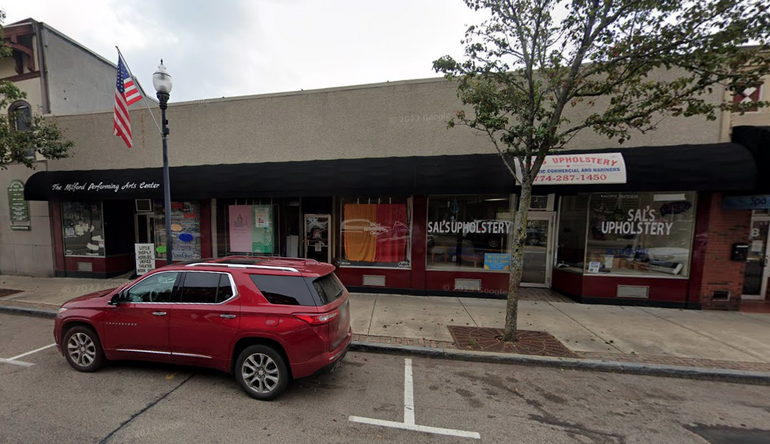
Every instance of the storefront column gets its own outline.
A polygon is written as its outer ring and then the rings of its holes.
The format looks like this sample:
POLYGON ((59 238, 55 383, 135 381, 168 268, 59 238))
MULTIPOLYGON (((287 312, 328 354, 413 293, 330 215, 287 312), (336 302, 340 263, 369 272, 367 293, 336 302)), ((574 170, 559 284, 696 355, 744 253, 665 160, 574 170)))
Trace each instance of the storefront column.
POLYGON ((692 250, 689 288, 685 308, 696 309, 700 309, 701 299, 701 288, 703 283, 708 243, 709 221, 711 210, 712 193, 699 193, 698 198, 695 228, 692 250))
POLYGON ((61 206, 59 201, 49 201, 49 205, 51 217, 51 225, 53 245, 54 255, 54 275, 58 277, 65 276, 66 267, 65 263, 63 238, 62 229, 61 206))
POLYGON ((212 247, 212 232, 213 234, 211 217, 212 209, 212 199, 205 199, 200 201, 200 225, 201 247, 201 258, 210 258, 214 257, 212 247))
POLYGON ((732 244, 748 242, 751 222, 751 211, 745 210, 724 210, 722 206, 723 194, 715 193, 709 198, 708 226, 706 233, 707 242, 704 255, 703 276, 700 288, 700 302, 702 308, 709 309, 735 310, 739 309, 744 277, 745 260, 731 261, 732 244))
POLYGON ((413 202, 412 235, 412 248, 411 265, 412 269, 411 278, 411 288, 415 290, 424 290, 426 287, 426 267, 427 255, 426 251, 427 243, 427 229, 426 225, 427 219, 427 196, 413 196, 413 202))

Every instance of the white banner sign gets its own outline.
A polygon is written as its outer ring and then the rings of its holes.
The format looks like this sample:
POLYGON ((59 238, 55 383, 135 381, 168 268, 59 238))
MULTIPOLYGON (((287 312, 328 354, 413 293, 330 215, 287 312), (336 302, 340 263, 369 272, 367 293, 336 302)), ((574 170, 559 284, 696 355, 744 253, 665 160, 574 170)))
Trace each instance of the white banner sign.
POLYGON ((136 274, 139 276, 146 274, 155 268, 154 244, 150 243, 135 243, 136 274))
MULTIPOLYGON (((534 181, 534 185, 565 185, 588 184, 622 184, 627 182, 625 161, 621 153, 603 153, 601 154, 567 154, 546 156, 539 172, 534 181)), ((520 183, 521 173, 518 163, 515 161, 517 177, 520 183)))

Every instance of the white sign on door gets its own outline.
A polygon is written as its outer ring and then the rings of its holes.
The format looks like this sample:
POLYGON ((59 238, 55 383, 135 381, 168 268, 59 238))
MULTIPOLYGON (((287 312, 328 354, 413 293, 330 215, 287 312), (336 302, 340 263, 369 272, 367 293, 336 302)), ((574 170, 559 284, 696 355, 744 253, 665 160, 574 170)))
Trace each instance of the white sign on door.
MULTIPOLYGON (((539 172, 534 181, 534 185, 560 185, 593 184, 622 184, 627 182, 625 161, 621 153, 603 153, 601 154, 566 154, 546 156, 539 172)), ((520 183, 521 173, 518 161, 515 161, 517 179, 520 183)))
POLYGON ((146 274, 155 268, 154 244, 150 243, 136 243, 135 246, 136 274, 139 276, 146 274))

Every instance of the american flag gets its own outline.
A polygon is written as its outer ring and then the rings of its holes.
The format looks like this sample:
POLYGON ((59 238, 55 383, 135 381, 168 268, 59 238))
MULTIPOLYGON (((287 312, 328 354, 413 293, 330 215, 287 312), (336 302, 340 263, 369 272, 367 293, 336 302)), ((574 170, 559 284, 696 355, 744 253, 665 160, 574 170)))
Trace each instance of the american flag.
POLYGON ((128 106, 142 99, 142 96, 133 79, 129 74, 121 54, 119 57, 117 72, 114 113, 114 135, 121 137, 130 149, 132 146, 132 136, 128 108, 128 106))

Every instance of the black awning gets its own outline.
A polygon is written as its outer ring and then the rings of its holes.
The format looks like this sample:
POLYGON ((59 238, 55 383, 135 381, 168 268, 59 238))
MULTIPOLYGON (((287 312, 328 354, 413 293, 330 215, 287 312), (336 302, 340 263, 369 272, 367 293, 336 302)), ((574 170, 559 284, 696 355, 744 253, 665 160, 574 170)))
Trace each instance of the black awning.
MULTIPOLYGON (((410 195, 421 194, 490 194, 515 192, 515 183, 497 154, 477 155, 343 159, 339 160, 212 165, 173 167, 170 171, 173 199, 278 197, 410 195)), ((611 149, 591 152, 620 152, 625 156, 628 184, 619 185, 535 186, 538 194, 602 191, 658 191, 675 190, 746 191, 753 190, 756 184, 757 168, 750 152, 739 144, 726 143, 721 144, 611 149)), ((28 180, 25 190, 26 200, 101 200, 147 198, 163 198, 162 168, 138 169, 38 172, 28 180)), ((584 151, 570 151, 565 153, 588 153, 584 151)))
POLYGON ((768 170, 770 167, 770 126, 735 126, 732 131, 732 141, 744 146, 750 151, 754 158, 757 166, 761 169, 758 178, 758 184, 757 191, 762 192, 770 192, 770 175, 768 170))

